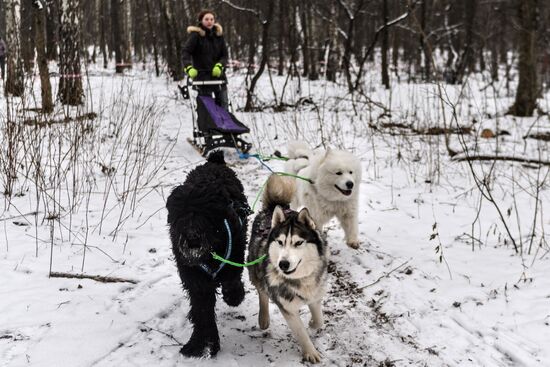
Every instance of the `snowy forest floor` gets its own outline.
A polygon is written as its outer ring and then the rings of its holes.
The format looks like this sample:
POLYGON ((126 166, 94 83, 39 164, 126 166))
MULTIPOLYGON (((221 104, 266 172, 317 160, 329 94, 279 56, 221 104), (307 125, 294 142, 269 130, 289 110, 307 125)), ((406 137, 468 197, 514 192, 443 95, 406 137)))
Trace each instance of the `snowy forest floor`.
MULTIPOLYGON (((503 115, 513 99, 502 84, 488 87, 482 75, 474 76, 463 86, 443 86, 443 95, 434 84, 395 83, 391 92, 379 88, 375 71, 369 75, 368 98, 348 96, 344 87, 320 81, 291 80, 286 86, 283 77, 261 78, 256 103, 270 106, 282 100, 294 105, 276 113, 272 107, 254 113, 235 112, 250 129, 255 151, 270 155, 276 148, 284 153, 287 140, 301 138, 315 146, 329 146, 351 150, 363 161, 359 223, 362 245, 358 251, 346 247, 340 225, 332 221, 327 230, 331 256, 328 294, 324 301, 325 326, 311 338, 323 356, 322 366, 550 366, 550 249, 544 235, 550 232, 550 222, 543 206, 549 202, 548 166, 505 162, 458 162, 463 153, 520 157, 549 162, 549 142, 527 135, 547 136, 550 131, 548 115, 522 119, 503 115), (468 127, 468 134, 450 134, 449 146, 459 154, 450 159, 442 135, 425 133, 430 127, 468 127), (472 172, 488 181, 494 204, 482 196, 472 172), (491 129, 498 138, 480 139, 482 129, 491 129)), ((121 77, 92 68, 89 79, 87 106, 70 114, 94 111, 98 115, 93 120, 25 127, 22 135, 36 138, 37 146, 20 148, 18 155, 39 148, 41 154, 21 160, 14 196, 0 203, 0 366, 302 366, 299 348, 278 309, 271 307, 272 325, 264 332, 257 325, 258 301, 245 270, 246 298, 238 308, 227 307, 219 298, 217 311, 222 350, 215 359, 187 360, 178 353, 192 332, 186 317, 188 307, 171 253, 164 206, 167 195, 203 159, 185 140, 193 134, 190 103, 179 98, 175 84, 141 71, 121 77), (52 271, 119 277, 136 283, 105 283, 84 279, 49 278, 50 262, 52 271), (60 158, 80 131, 84 134, 75 160, 60 158), (41 179, 37 180, 31 160, 43 160, 41 179), (68 167, 61 176, 55 166, 68 167)), ((270 172, 253 159, 242 160, 230 149, 225 156, 242 181, 251 205, 270 172)), ((230 98, 236 107, 245 105, 244 75, 230 77, 230 98)), ((0 97, 0 119, 8 116, 5 97, 0 97)), ((540 100, 542 109, 548 111, 549 94, 540 100)), ((282 171, 282 163, 269 161, 271 168, 282 171)))

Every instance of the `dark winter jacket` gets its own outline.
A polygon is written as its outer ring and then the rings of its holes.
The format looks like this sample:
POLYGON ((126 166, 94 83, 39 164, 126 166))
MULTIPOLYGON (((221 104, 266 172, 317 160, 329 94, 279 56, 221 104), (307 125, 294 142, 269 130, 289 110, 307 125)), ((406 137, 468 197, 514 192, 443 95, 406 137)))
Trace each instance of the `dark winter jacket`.
POLYGON ((0 57, 5 57, 5 56, 7 52, 7 47, 3 39, 0 39, 0 57))
MULTIPOLYGON (((187 30, 189 37, 183 48, 182 56, 184 68, 191 65, 199 71, 199 75, 197 79, 210 79, 212 69, 216 63, 221 63, 224 68, 226 67, 228 55, 227 48, 223 35, 223 31, 222 26, 216 23, 211 30, 201 26, 189 26, 187 30)), ((222 74, 222 78, 225 78, 225 74, 222 74)))

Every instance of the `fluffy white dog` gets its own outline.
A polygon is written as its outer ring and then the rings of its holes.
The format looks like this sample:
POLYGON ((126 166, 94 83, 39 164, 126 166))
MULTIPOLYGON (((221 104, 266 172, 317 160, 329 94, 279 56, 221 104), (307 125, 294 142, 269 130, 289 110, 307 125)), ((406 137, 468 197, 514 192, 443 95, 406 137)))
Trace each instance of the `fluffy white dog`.
POLYGON ((318 228, 322 228, 332 217, 337 217, 344 231, 347 245, 352 248, 358 248, 360 243, 358 237, 358 210, 359 190, 361 178, 361 164, 358 158, 346 151, 332 149, 312 151, 305 142, 293 141, 288 144, 288 160, 285 164, 285 171, 294 174, 311 179, 312 183, 297 178, 297 190, 291 205, 294 210, 302 206, 308 208, 311 216, 318 228))

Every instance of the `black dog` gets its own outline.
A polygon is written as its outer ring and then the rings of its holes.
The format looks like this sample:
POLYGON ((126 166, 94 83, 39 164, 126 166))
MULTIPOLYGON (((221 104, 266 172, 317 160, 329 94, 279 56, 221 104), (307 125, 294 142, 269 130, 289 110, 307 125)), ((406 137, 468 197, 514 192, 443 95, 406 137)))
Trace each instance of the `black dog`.
POLYGON ((191 338, 180 351, 185 356, 198 357, 208 354, 215 356, 220 348, 215 312, 216 292, 217 287, 221 286, 224 301, 231 306, 237 306, 244 300, 244 288, 241 278, 242 268, 223 263, 213 258, 212 252, 234 262, 243 263, 246 244, 247 218, 251 213, 245 196, 243 187, 233 170, 225 165, 223 152, 218 151, 210 154, 207 162, 190 172, 184 184, 175 188, 167 199, 168 220, 173 251, 183 287, 187 291, 190 301, 190 311, 188 317, 193 325, 191 338))

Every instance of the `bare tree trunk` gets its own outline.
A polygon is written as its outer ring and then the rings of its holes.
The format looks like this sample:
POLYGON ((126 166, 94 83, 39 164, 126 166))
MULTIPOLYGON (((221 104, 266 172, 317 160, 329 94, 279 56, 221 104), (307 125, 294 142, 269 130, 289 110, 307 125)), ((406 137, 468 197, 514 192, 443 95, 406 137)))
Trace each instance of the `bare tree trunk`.
POLYGON ((46 35, 47 55, 47 59, 50 61, 56 60, 58 56, 57 48, 58 44, 59 37, 58 33, 59 27, 58 23, 59 19, 58 6, 59 6, 58 1, 51 1, 46 3, 46 7, 48 15, 46 18, 46 35))
POLYGON ((6 29, 7 59, 7 76, 5 84, 5 94, 8 95, 10 94, 17 97, 22 96, 24 91, 23 71, 19 34, 20 0, 11 0, 5 4, 6 8, 6 29))
POLYGON ((399 39, 399 35, 397 30, 392 31, 392 65, 396 76, 399 76, 398 67, 399 69, 399 45, 400 47, 399 39))
POLYGON ((48 62, 46 52, 45 38, 46 34, 45 23, 45 9, 40 10, 33 9, 35 25, 35 40, 38 66, 40 75, 41 87, 42 111, 46 113, 51 113, 54 107, 52 97, 51 85, 49 77, 48 62))
POLYGON ((59 98, 63 104, 76 106, 83 103, 83 90, 81 70, 80 51, 80 39, 79 34, 80 30, 79 23, 79 0, 60 0, 63 2, 59 8, 61 17, 60 22, 60 35, 61 41, 59 71, 60 71, 59 98))
POLYGON ((174 67, 174 80, 180 80, 184 78, 184 67, 182 63, 183 43, 183 37, 181 33, 181 29, 185 27, 178 26, 178 24, 181 19, 177 12, 177 0, 170 0, 169 6, 171 15, 170 22, 170 28, 173 35, 174 49, 175 54, 174 67))
POLYGON ((0 34, 5 34, 6 26, 6 19, 5 15, 6 13, 5 6, 7 2, 8 1, 0 1, 0 34))
POLYGON ((351 69, 350 71, 351 66, 352 46, 353 45, 352 41, 354 36, 354 31, 355 17, 349 17, 348 20, 347 36, 344 43, 343 66, 344 72, 348 86, 348 90, 350 93, 354 91, 354 87, 351 74, 351 69))
MULTIPOLYGON (((509 37, 509 31, 508 33, 510 15, 506 13, 506 8, 503 6, 498 8, 499 11, 497 13, 499 17, 499 24, 498 28, 500 37, 501 40, 506 38, 504 37, 509 37)), ((508 62, 508 48, 506 42, 498 42, 499 48, 499 53, 500 63, 507 64, 508 62)))
POLYGON ((537 0, 516 0, 517 8, 520 22, 519 37, 520 42, 519 49, 519 82, 514 105, 510 109, 509 113, 518 116, 532 116, 536 106, 536 102, 538 94, 538 85, 536 65, 537 59, 537 24, 536 20, 538 11, 537 0))
POLYGON ((171 10, 170 3, 164 0, 159 2, 160 7, 162 14, 164 22, 166 42, 166 58, 170 75, 171 75, 174 80, 180 80, 179 74, 180 75, 182 71, 180 67, 179 68, 180 62, 177 56, 175 35, 174 35, 171 27, 173 15, 171 10))
POLYGON ((481 40, 478 48, 479 66, 479 70, 480 72, 484 72, 486 68, 485 57, 484 58, 485 48, 485 40, 481 40))
MULTIPOLYGON (((492 46, 491 53, 491 79, 494 81, 498 81, 499 79, 498 71, 499 67, 498 58, 498 52, 495 46, 492 46)), ((494 43, 496 42, 491 42, 494 43)))
POLYGON ((31 74, 34 64, 34 50, 33 17, 33 13, 32 2, 27 0, 21 1, 20 16, 20 34, 21 54, 24 72, 27 74, 31 74))
MULTIPOLYGON (((403 43, 400 38, 401 35, 398 29, 392 30, 392 64, 393 70, 397 78, 399 78, 399 57, 400 45, 403 43)), ((399 0, 394 0, 391 5, 393 9, 399 9, 399 0)))
POLYGON ((113 46, 115 53, 115 64, 116 62, 115 70, 117 74, 123 73, 124 69, 123 64, 124 64, 123 53, 123 28, 121 12, 121 7, 120 0, 111 0, 111 27, 113 38, 113 46))
POLYGON ((418 54, 418 65, 420 70, 422 70, 422 76, 423 80, 429 81, 431 78, 431 59, 430 48, 426 43, 425 35, 427 34, 428 22, 428 13, 430 12, 428 8, 429 4, 429 0, 425 0, 421 2, 421 19, 420 46, 418 54), (421 65, 420 60, 423 60, 422 64, 421 65))
POLYGON ((310 70, 310 43, 309 45, 310 38, 308 32, 308 18, 306 14, 306 10, 307 6, 303 0, 299 5, 300 22, 301 28, 301 33, 303 34, 302 43, 303 70, 303 76, 308 78, 310 70))
POLYGON ((262 29, 262 56, 260 66, 258 70, 252 79, 250 86, 247 91, 247 97, 245 106, 244 111, 252 111, 254 107, 253 100, 254 91, 256 84, 263 72, 267 64, 269 57, 270 53, 269 40, 269 29, 273 18, 274 8, 274 0, 268 0, 268 8, 267 13, 264 19, 261 19, 262 29))
POLYGON ((474 24, 476 13, 476 0, 466 0, 465 3, 464 20, 466 29, 466 33, 462 53, 453 74, 452 78, 450 79, 450 83, 453 84, 461 83, 465 75, 467 70, 472 71, 475 69, 475 55, 473 47, 474 24))
POLYGON ((465 69, 471 72, 475 71, 475 53, 473 45, 474 43, 475 20, 477 13, 477 0, 468 0, 465 2, 466 8, 465 12, 466 32, 466 38, 464 59, 465 69))
POLYGON ((133 28, 132 17, 130 16, 131 12, 131 8, 130 1, 126 0, 127 1, 121 1, 122 19, 122 27, 123 31, 122 36, 123 52, 124 68, 132 68, 132 38, 130 35, 134 32, 133 28))
POLYGON ((281 76, 283 75, 285 66, 284 38, 284 30, 288 25, 284 24, 288 21, 287 20, 285 8, 286 9, 288 5, 284 0, 279 0, 278 3, 279 27, 278 34, 278 75, 281 76))
POLYGON ((130 3, 132 7, 131 12, 132 18, 131 16, 133 46, 136 59, 141 62, 145 62, 144 39, 143 26, 145 22, 145 15, 143 11, 144 5, 142 0, 135 0, 130 3))
POLYGON ((108 30, 108 11, 109 7, 108 0, 99 0, 100 34, 100 49, 102 54, 103 60, 103 66, 106 70, 108 66, 108 60, 110 59, 109 54, 107 51, 107 43, 106 34, 108 30))
POLYGON ((338 65, 338 33, 336 25, 338 18, 338 9, 334 3, 331 3, 330 11, 331 13, 331 21, 329 25, 327 44, 327 49, 326 51, 328 54, 326 58, 327 62, 326 67, 326 79, 333 82, 336 82, 336 76, 338 65))
MULTIPOLYGON (((382 83, 386 89, 389 89, 390 85, 388 67, 388 57, 389 41, 388 30, 386 26, 382 32, 382 45, 381 50, 382 56, 381 54, 382 61, 381 59, 382 77, 382 83)), ((388 0, 382 0, 382 11, 383 23, 386 24, 389 22, 389 17, 388 0)))
POLYGON ((248 49, 247 62, 247 71, 246 78, 247 82, 254 69, 254 63, 256 52, 256 24, 249 21, 247 29, 248 29, 247 36, 248 40, 248 44, 247 51, 248 49))
POLYGON ((307 4, 309 5, 306 9, 306 13, 308 16, 308 22, 307 26, 308 32, 308 36, 310 39, 308 56, 309 54, 309 71, 308 78, 311 80, 317 80, 319 77, 319 35, 320 31, 317 27, 317 23, 316 18, 313 14, 312 9, 313 8, 312 4, 307 4))
POLYGON ((150 4, 150 0, 145 0, 146 9, 147 15, 147 20, 150 34, 152 38, 152 42, 153 52, 155 67, 156 77, 160 76, 159 63, 157 45, 157 38, 156 33, 153 26, 151 9, 150 4))

